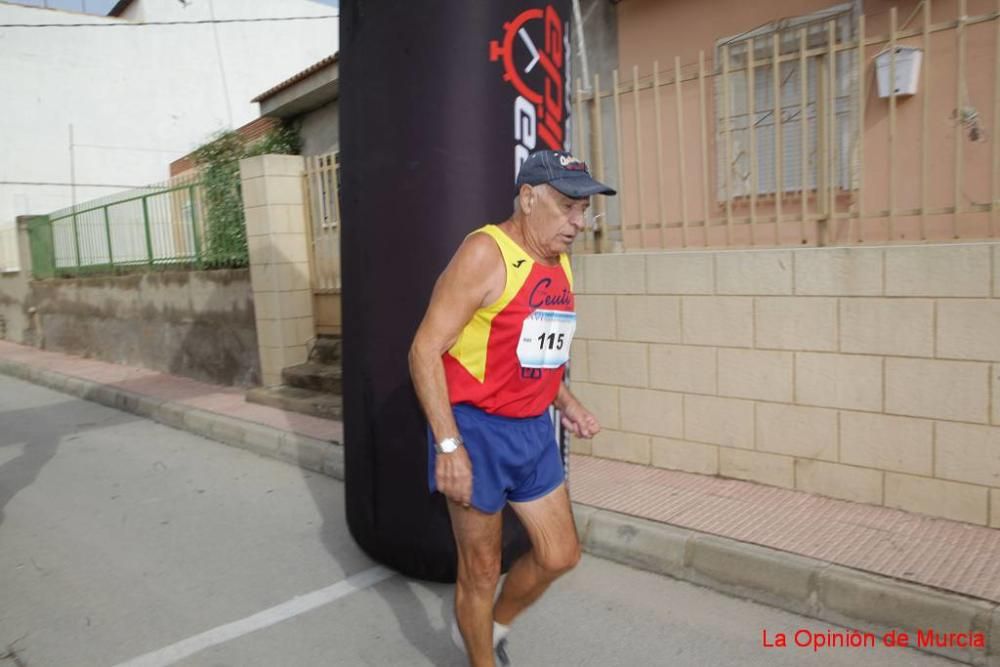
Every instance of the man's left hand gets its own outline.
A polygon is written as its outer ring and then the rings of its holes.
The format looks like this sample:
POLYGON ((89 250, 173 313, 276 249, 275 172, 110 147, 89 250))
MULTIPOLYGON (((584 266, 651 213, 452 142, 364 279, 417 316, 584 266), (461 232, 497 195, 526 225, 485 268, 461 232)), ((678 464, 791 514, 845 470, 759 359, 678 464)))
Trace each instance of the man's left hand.
POLYGON ((591 438, 597 434, 600 430, 600 426, 596 417, 585 408, 579 401, 573 400, 562 411, 562 423, 574 436, 587 439, 591 438))

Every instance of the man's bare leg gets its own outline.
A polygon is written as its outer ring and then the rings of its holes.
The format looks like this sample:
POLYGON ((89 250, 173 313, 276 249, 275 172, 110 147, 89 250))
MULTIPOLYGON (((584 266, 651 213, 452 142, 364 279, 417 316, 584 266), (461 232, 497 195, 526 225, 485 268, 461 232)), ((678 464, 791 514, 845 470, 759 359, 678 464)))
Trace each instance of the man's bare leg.
POLYGON ((537 600, 553 581, 576 565, 580 557, 580 548, 566 485, 562 484, 549 494, 539 499, 523 503, 510 503, 528 532, 532 545, 532 550, 517 560, 509 571, 501 593, 493 609, 493 617, 499 624, 508 625, 525 609, 537 600))
POLYGON ((448 507, 458 551, 458 573, 455 592, 455 607, 456 617, 472 667, 494 667, 493 640, 493 602, 501 567, 501 537, 502 513, 485 514, 473 508, 466 508, 449 500, 448 507))

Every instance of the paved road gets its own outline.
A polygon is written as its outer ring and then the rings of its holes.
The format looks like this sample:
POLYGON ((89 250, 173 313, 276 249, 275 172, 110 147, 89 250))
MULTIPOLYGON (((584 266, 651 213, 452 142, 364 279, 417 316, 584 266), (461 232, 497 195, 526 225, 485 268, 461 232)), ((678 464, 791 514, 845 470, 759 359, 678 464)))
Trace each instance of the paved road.
MULTIPOLYGON (((351 540, 343 518, 343 486, 340 482, 0 375, 0 667, 156 665, 222 666, 403 665, 462 665, 462 656, 449 643, 445 620, 450 612, 451 587, 414 581, 384 570, 365 556, 351 540)), ((764 649, 761 632, 791 634, 802 628, 821 634, 844 629, 586 556, 578 569, 557 583, 547 597, 515 624, 509 651, 518 666, 599 665, 954 665, 948 661, 903 649, 832 649, 815 653, 806 648, 764 649)))

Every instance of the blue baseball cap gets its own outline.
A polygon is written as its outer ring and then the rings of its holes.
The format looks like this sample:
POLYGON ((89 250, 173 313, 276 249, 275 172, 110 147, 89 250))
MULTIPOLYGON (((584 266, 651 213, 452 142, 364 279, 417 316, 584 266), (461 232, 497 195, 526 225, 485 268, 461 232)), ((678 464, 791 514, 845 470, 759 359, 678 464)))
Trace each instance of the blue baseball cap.
POLYGON ((574 198, 582 198, 597 194, 616 195, 616 191, 608 186, 592 178, 585 163, 577 159, 566 151, 539 150, 530 154, 521 167, 516 180, 516 188, 519 192, 521 185, 535 185, 548 184, 566 196, 574 198))

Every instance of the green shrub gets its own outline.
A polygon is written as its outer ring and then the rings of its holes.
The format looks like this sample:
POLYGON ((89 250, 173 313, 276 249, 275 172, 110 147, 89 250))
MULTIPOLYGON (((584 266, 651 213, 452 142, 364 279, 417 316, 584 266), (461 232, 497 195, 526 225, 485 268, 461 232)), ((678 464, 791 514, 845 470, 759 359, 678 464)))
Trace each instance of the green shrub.
POLYGON ((205 264, 211 266, 243 267, 249 264, 244 213, 240 184, 239 159, 266 154, 298 154, 300 150, 299 138, 295 130, 283 124, 251 143, 235 131, 228 131, 221 133, 208 143, 195 151, 194 158, 198 166, 205 207, 205 226, 206 246, 203 251, 205 264))

